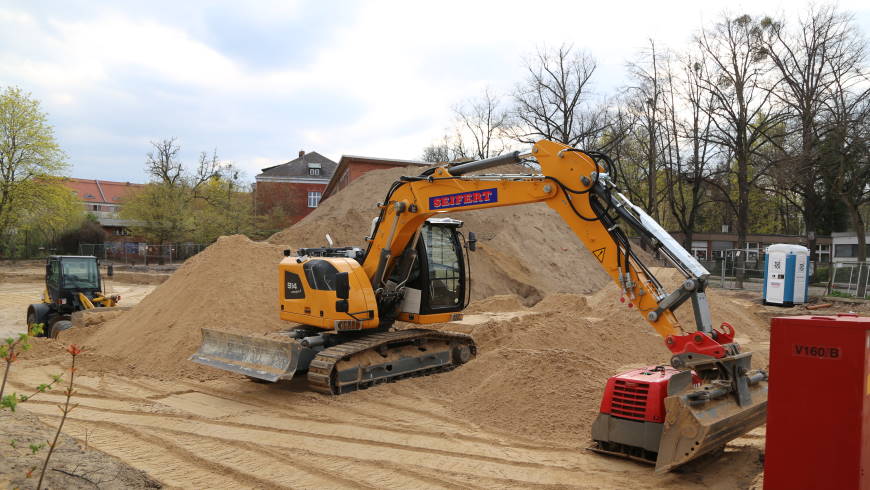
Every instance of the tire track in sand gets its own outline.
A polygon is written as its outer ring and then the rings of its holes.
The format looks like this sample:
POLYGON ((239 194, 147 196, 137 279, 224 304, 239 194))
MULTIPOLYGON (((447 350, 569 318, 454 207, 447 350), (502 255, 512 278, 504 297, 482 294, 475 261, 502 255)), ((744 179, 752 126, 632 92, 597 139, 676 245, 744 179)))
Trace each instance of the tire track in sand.
MULTIPOLYGON (((581 459, 578 455, 579 451, 567 452, 542 449, 528 449, 464 440, 448 434, 427 435, 409 431, 399 432, 386 428, 374 429, 357 427, 352 424, 335 424, 312 420, 296 420, 278 416, 265 416, 261 413, 247 413, 216 418, 209 418, 187 413, 178 415, 173 413, 133 410, 117 402, 107 401, 108 406, 93 406, 86 400, 80 402, 79 410, 87 410, 100 415, 92 418, 98 420, 140 419, 139 425, 154 426, 154 420, 143 422, 145 417, 165 422, 165 428, 174 428, 179 425, 196 423, 245 430, 284 434, 290 437, 314 437, 339 443, 361 444, 388 449, 396 449, 449 457, 461 457, 496 463, 508 463, 519 466, 532 467, 548 466, 570 468, 575 467, 581 459)), ((34 406, 55 406, 63 399, 54 395, 49 395, 42 399, 33 401, 34 406)))
MULTIPOLYGON (((113 411, 101 411, 81 406, 71 413, 72 419, 97 425, 110 423, 114 427, 133 427, 138 433, 161 440, 166 440, 153 434, 159 431, 169 431, 194 435, 212 439, 231 448, 240 442, 271 448, 312 448, 318 453, 331 457, 346 460, 362 460, 377 464, 399 461, 404 465, 418 466, 436 471, 444 471, 472 476, 478 475, 488 479, 507 480, 520 484, 567 485, 575 484, 584 472, 595 472, 605 465, 610 473, 614 471, 614 461, 601 466, 596 459, 578 453, 572 466, 566 466, 567 461, 537 462, 519 459, 504 459, 500 457, 465 454, 420 447, 380 444, 365 440, 339 439, 312 433, 298 433, 291 431, 249 427, 215 421, 207 421, 133 413, 117 413, 113 411)), ((40 415, 57 417, 55 405, 35 404, 30 408, 40 415)), ((390 474, 389 470, 384 468, 382 475, 390 474)), ((623 463, 629 470, 632 465, 623 463)))

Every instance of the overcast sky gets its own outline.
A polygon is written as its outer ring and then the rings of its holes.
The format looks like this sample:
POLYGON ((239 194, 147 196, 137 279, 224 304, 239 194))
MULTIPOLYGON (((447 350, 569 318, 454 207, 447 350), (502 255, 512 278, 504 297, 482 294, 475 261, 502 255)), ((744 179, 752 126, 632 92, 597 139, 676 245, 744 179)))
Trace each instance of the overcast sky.
MULTIPOLYGON (((540 47, 570 43, 591 53, 600 61, 595 90, 605 93, 624 83, 625 63, 653 37, 663 47, 682 48, 701 24, 715 20, 721 11, 793 15, 805 2, 779 0, 727 1, 484 2, 360 1, 255 1, 41 2, 0 0, 0 85, 18 85, 39 99, 70 162, 69 176, 127 181, 146 181, 143 164, 151 140, 174 136, 182 143, 182 161, 193 164, 199 152, 216 148, 221 158, 238 164, 251 182, 261 168, 293 159, 299 150, 315 150, 336 161, 343 153, 414 160, 450 126, 452 105, 489 87, 507 94, 523 76, 523 59, 540 47)), ((870 1, 843 0, 841 8, 852 11, 865 34, 870 34, 870 1)))

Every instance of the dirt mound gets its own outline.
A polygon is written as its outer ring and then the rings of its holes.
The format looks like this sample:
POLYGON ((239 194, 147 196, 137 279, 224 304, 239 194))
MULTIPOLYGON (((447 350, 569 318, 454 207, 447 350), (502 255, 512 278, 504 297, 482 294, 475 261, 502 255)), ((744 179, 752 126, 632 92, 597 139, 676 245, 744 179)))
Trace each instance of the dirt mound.
POLYGON ((573 294, 553 294, 546 297, 534 306, 534 310, 539 311, 571 312, 575 314, 588 310, 588 302, 586 296, 573 294))
MULTIPOLYGON (((611 283, 592 296, 564 294, 547 296, 528 313, 505 321, 494 321, 471 325, 444 325, 445 329, 470 333, 479 346, 478 358, 466 365, 445 375, 425 379, 420 389, 433 390, 449 400, 449 405, 456 414, 488 428, 505 428, 531 438, 542 438, 566 442, 589 437, 589 429, 597 413, 606 378, 632 368, 668 363, 670 354, 663 341, 635 310, 618 301, 620 291, 611 283)), ((742 294, 718 290, 708 290, 714 326, 726 320, 738 330, 737 340, 746 350, 753 351, 753 364, 757 367, 767 367, 769 332, 766 321, 742 294)), ((508 306, 518 300, 502 296, 475 303, 478 311, 491 311, 490 306, 508 306)), ((667 285, 680 284, 680 276, 666 269, 653 271, 667 285)), ((678 317, 689 330, 694 330, 690 304, 678 310, 678 317)))
POLYGON ((243 236, 224 237, 188 261, 164 283, 131 310, 103 325, 79 330, 73 329, 61 339, 65 342, 76 342, 91 347, 99 353, 103 361, 90 368, 116 370, 126 366, 134 373, 158 377, 191 376, 199 378, 223 376, 225 373, 199 366, 186 360, 200 344, 200 328, 205 327, 251 334, 265 333, 287 326, 279 319, 276 289, 276 267, 282 256, 282 247, 264 243, 253 242, 243 236))
MULTIPOLYGON (((470 254, 472 274, 472 298, 479 299, 502 294, 515 294, 521 297, 525 306, 532 306, 549 293, 590 293, 610 281, 597 262, 566 224, 546 204, 537 204, 446 214, 464 221, 463 232, 475 231, 479 239, 478 251, 470 254)), ((401 176, 419 174, 419 167, 369 171, 340 192, 322 202, 318 208, 298 223, 270 237, 269 242, 297 248, 324 245, 327 232, 339 246, 365 246, 364 237, 370 233, 373 218, 378 214, 376 202, 383 200, 390 185, 401 176)), ((528 169, 512 166, 490 169, 489 173, 528 173, 528 169)))
POLYGON ((472 302, 464 311, 468 313, 495 312, 512 311, 519 311, 524 309, 521 298, 514 294, 505 294, 501 295, 496 295, 483 299, 472 302))

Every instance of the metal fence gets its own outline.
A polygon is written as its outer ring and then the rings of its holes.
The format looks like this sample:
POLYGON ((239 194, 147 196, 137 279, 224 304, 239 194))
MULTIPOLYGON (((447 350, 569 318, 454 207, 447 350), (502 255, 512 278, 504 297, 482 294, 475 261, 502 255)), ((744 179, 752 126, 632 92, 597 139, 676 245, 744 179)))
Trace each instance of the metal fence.
POLYGON ((748 254, 744 251, 732 250, 726 250, 721 257, 710 260, 700 260, 701 264, 712 274, 708 282, 714 286, 731 289, 736 288, 736 277, 742 272, 744 279, 744 289, 749 285, 762 283, 764 275, 764 256, 756 253, 748 254), (739 261, 743 254, 743 262, 739 261))
POLYGON ((102 259, 118 263, 128 264, 161 265, 180 263, 198 253, 208 245, 193 243, 149 244, 150 243, 118 241, 95 244, 79 244, 79 255, 92 255, 102 259))
POLYGON ((835 294, 852 297, 856 296, 858 289, 859 281, 864 281, 865 291, 870 291, 870 264, 866 263, 850 262, 838 262, 831 265, 831 272, 828 284, 829 293, 834 292, 835 294))

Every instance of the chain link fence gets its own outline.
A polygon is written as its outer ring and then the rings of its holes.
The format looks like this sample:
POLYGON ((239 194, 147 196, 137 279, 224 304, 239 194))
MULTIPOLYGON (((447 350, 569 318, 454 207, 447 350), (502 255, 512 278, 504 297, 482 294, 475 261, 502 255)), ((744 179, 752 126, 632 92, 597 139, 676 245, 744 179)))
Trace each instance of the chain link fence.
POLYGON ((140 242, 128 242, 108 242, 96 244, 79 244, 79 255, 92 255, 98 258, 120 264, 137 265, 165 265, 178 264, 195 255, 208 245, 191 243, 152 244, 140 242))

